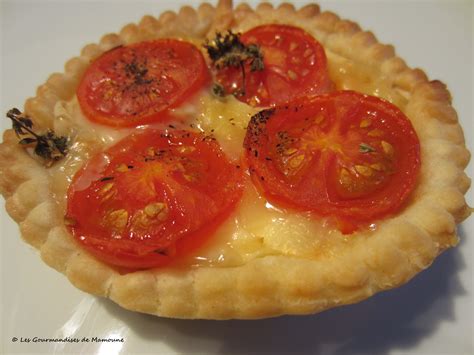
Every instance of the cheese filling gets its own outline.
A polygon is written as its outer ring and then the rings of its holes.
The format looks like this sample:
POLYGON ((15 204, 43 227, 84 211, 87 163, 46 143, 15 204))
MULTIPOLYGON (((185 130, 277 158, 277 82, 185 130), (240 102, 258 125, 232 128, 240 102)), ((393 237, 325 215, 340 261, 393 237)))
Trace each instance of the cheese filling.
MULTIPOLYGON (((284 255, 302 258, 314 258, 322 254, 331 257, 336 257, 336 250, 343 250, 350 245, 355 235, 344 236, 325 219, 305 213, 282 211, 268 203, 255 189, 248 178, 242 199, 232 214, 218 229, 205 245, 184 260, 178 261, 178 265, 231 267, 240 265, 252 259, 268 255, 284 255)), ((67 200, 67 191, 74 175, 84 163, 97 153, 104 150, 135 130, 151 127, 167 127, 161 124, 128 129, 116 129, 95 124, 86 119, 81 111, 76 96, 72 100, 57 102, 55 109, 54 128, 57 134, 71 137, 72 145, 66 158, 56 164, 49 170, 51 175, 51 190, 61 216, 65 215, 67 200)), ((240 159, 247 125, 251 116, 260 110, 242 103, 231 96, 221 99, 211 95, 209 87, 196 95, 195 99, 172 111, 178 123, 197 128, 208 134, 213 134, 229 158, 235 162, 240 159)), ((366 66, 354 63, 331 52, 327 52, 330 77, 335 83, 337 89, 349 89, 381 97, 393 103, 403 111, 407 100, 392 87, 391 79, 381 76, 380 72, 366 66)), ((371 234, 370 230, 358 232, 359 238, 371 234)))

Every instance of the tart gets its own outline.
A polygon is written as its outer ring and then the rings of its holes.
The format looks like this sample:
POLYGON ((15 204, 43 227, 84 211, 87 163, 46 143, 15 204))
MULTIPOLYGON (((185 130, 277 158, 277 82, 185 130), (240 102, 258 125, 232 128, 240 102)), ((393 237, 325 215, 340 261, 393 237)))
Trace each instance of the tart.
MULTIPOLYGON (((137 25, 128 25, 118 34, 105 35, 98 45, 87 45, 78 57, 67 62, 64 74, 53 74, 32 99, 27 100, 22 118, 30 117, 35 128, 44 131, 52 128, 58 137, 70 137, 68 152, 56 152, 52 166, 45 167, 43 160, 21 145, 13 130, 6 131, 0 150, 0 187, 9 213, 20 225, 23 239, 38 249, 46 263, 66 275, 75 286, 87 292, 109 298, 128 309, 167 317, 224 319, 233 318, 258 318, 289 314, 307 314, 362 300, 379 291, 399 286, 430 265, 441 252, 457 244, 456 225, 469 216, 470 211, 463 198, 471 182, 463 171, 470 159, 449 93, 441 82, 429 80, 421 70, 408 68, 389 46, 379 44, 371 33, 361 31, 358 25, 309 5, 297 10, 287 3, 275 8, 263 3, 254 10, 244 4, 233 8, 230 1, 222 1, 215 7, 205 3, 196 9, 185 7, 177 14, 165 13, 158 18, 147 16, 137 25), (324 211, 304 208, 307 202, 298 201, 298 206, 273 198, 266 174, 252 174, 258 154, 247 126, 258 128, 258 116, 289 116, 285 110, 321 106, 334 90, 351 90, 339 95, 360 99, 363 94, 376 95, 392 105, 407 118, 419 141, 419 168, 407 171, 411 187, 404 192, 396 211, 381 212, 350 226, 351 213, 331 212, 332 205, 324 211), (251 179, 243 172, 241 180, 233 173, 214 186, 224 186, 232 198, 220 198, 219 190, 205 206, 210 207, 199 226, 185 226, 199 231, 217 218, 219 223, 204 234, 203 244, 182 256, 179 244, 173 251, 166 242, 163 248, 152 245, 157 251, 152 263, 142 266, 104 258, 103 246, 87 246, 75 237, 79 212, 72 208, 86 202, 70 203, 85 198, 74 194, 81 184, 81 178, 102 154, 128 144, 127 137, 138 143, 146 142, 149 126, 163 139, 187 139, 190 124, 201 130, 202 151, 221 150, 223 171, 249 171, 251 179), (176 47, 188 43, 199 49, 212 67, 203 45, 214 38, 216 32, 225 33, 229 30, 246 34, 262 27, 267 29, 272 26, 295 28, 319 42, 327 59, 328 81, 323 78, 307 85, 312 98, 284 97, 278 102, 265 102, 257 95, 230 95, 220 99, 211 93, 209 80, 188 83, 189 91, 167 98, 166 120, 162 108, 153 107, 135 122, 115 126, 106 122, 111 115, 91 114, 80 90, 86 90, 91 68, 112 53, 157 42, 176 47), (244 147, 249 151, 244 165, 240 163, 244 147), (278 108, 263 111, 259 104, 278 108), (163 258, 174 259, 160 265, 163 258), (161 116, 156 125, 154 114, 161 116)), ((146 204, 136 219, 141 226, 148 217, 158 218, 172 209, 160 205, 146 204)), ((95 192, 108 196, 117 177, 107 171, 95 192)), ((361 150, 384 149, 383 139, 356 145, 361 150)), ((109 218, 120 227, 123 214, 117 207, 109 218)), ((133 81, 148 80, 142 69, 133 68, 133 81)), ((116 174, 135 169, 117 162, 112 173, 116 174)), ((287 73, 289 80, 304 74, 293 70, 287 73)), ((162 149, 157 145, 149 155, 151 161, 162 149)), ((183 179, 191 183, 195 177, 182 175, 183 179)), ((360 119, 357 126, 373 124, 360 119)))

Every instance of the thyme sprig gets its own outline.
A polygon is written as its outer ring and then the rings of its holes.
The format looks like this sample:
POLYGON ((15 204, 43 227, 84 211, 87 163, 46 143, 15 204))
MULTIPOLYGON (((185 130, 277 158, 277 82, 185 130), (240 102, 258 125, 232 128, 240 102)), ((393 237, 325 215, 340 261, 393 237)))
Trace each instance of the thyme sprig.
POLYGON ((19 109, 13 108, 7 112, 6 116, 12 120, 12 127, 18 138, 21 138, 19 144, 26 146, 34 146, 34 153, 44 159, 46 166, 50 166, 55 162, 67 155, 68 151, 68 138, 63 136, 56 136, 53 130, 49 130, 44 134, 39 134, 33 131, 33 123, 31 119, 23 114, 19 109), (27 136, 23 138, 22 136, 27 136))
POLYGON ((241 42, 239 33, 236 34, 229 30, 227 33, 223 34, 218 32, 212 41, 207 40, 203 47, 207 50, 209 56, 213 63, 214 67, 218 70, 229 67, 240 68, 242 75, 242 88, 232 93, 236 96, 245 96, 245 82, 246 78, 245 69, 245 65, 249 64, 251 72, 260 71, 264 69, 263 55, 258 44, 250 44, 246 45, 241 42))

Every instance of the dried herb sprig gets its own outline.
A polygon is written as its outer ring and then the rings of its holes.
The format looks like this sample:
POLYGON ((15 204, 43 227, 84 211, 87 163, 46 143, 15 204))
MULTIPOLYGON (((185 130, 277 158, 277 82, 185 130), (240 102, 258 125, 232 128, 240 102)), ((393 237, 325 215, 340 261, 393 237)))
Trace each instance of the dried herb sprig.
POLYGON ((258 45, 254 44, 250 44, 246 45, 240 41, 240 33, 236 34, 229 30, 226 34, 216 33, 216 37, 211 41, 207 40, 203 47, 207 50, 209 56, 213 63, 214 67, 218 70, 229 67, 240 68, 242 75, 242 88, 232 94, 236 95, 245 95, 245 64, 249 63, 251 72, 264 70, 263 55, 258 45))
POLYGON ((53 130, 49 130, 44 134, 39 134, 33 131, 33 123, 31 119, 23 114, 19 109, 13 108, 7 112, 6 116, 12 120, 12 127, 18 137, 22 139, 18 143, 25 146, 35 145, 34 152, 39 156, 44 159, 45 165, 50 166, 55 162, 66 156, 68 149, 68 138, 63 136, 56 136, 53 130), (20 136, 24 136, 28 136, 23 138, 20 136))
POLYGON ((376 151, 377 150, 368 144, 364 143, 360 143, 359 146, 359 151, 362 153, 371 153, 376 151))

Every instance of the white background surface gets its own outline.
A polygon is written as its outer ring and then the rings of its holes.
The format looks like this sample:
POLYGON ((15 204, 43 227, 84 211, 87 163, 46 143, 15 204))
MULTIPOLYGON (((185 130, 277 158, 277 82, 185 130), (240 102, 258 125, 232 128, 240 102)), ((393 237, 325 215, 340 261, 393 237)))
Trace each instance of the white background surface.
MULTIPOLYGON (((108 354, 122 353, 189 354, 278 353, 312 354, 473 354, 473 257, 474 217, 460 227, 461 242, 458 248, 446 252, 426 271, 402 288, 381 294, 359 304, 325 312, 316 316, 288 317, 256 321, 194 321, 162 319, 123 310, 111 302, 85 294, 73 287, 65 277, 45 265, 34 250, 20 240, 18 229, 1 207, 1 301, 2 307, 0 341, 3 353, 93 353, 108 354), (12 342, 12 337, 36 337, 44 338, 123 337, 124 343, 45 344, 12 342)), ((22 107, 25 99, 33 95, 37 86, 45 81, 50 73, 61 71, 66 60, 76 55, 85 44, 98 41, 102 34, 118 31, 126 23, 138 21, 144 13, 157 15, 164 9, 178 9, 183 3, 197 4, 197 1, 2 1, 1 16, 1 115, 13 106, 22 107)), ((448 84, 465 131, 468 146, 473 152, 473 4, 469 1, 322 1, 322 7, 358 22, 363 28, 373 30, 381 42, 394 44, 398 53, 411 66, 424 68, 431 79, 440 79, 448 84)), ((6 118, 0 118, 2 129, 11 126, 6 118)), ((474 205, 472 189, 467 200, 474 205)), ((474 176, 472 162, 467 173, 474 176)))

